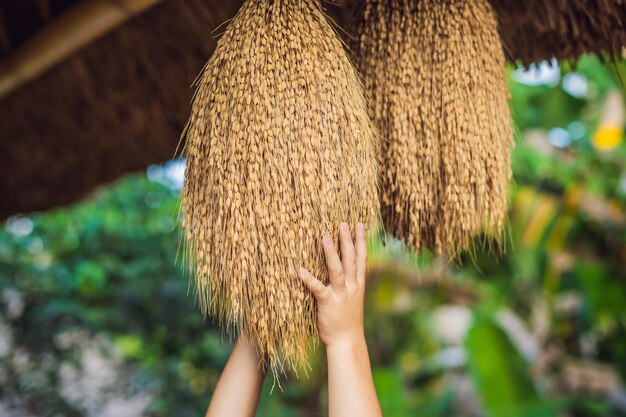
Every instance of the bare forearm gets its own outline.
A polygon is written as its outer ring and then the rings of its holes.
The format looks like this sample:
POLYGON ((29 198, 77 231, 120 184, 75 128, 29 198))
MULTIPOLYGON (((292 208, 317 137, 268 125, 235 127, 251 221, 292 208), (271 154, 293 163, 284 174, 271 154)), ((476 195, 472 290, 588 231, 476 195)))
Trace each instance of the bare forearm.
POLYGON ((358 336, 353 338, 327 346, 329 407, 329 417, 350 417, 354 416, 367 417, 381 417, 382 414, 373 382, 369 357, 365 340, 363 336, 358 336))
POLYGON ((320 338, 326 347, 328 367, 329 417, 381 417, 382 414, 374 386, 366 343, 363 333, 363 322, 367 251, 365 226, 361 222, 356 225, 354 242, 348 223, 342 223, 339 228, 341 260, 330 236, 325 236, 322 241, 329 275, 330 284, 327 286, 305 269, 301 267, 298 273, 303 282, 311 291, 317 301, 317 316, 320 338))
POLYGON ((260 363, 259 358, 254 347, 247 344, 241 340, 238 340, 219 380, 205 417, 221 417, 225 416, 240 417, 251 417, 255 415, 261 389, 265 375, 265 371, 260 363))

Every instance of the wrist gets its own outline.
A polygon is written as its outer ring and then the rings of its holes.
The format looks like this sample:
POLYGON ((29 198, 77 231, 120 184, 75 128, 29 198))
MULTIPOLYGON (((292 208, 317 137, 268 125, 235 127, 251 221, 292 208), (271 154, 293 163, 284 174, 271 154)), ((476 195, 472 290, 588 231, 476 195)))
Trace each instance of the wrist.
POLYGON ((325 345, 327 352, 338 350, 338 351, 342 351, 354 349, 359 347, 366 346, 366 343, 364 334, 361 330, 361 332, 356 332, 339 337, 333 338, 332 340, 325 342, 325 345))

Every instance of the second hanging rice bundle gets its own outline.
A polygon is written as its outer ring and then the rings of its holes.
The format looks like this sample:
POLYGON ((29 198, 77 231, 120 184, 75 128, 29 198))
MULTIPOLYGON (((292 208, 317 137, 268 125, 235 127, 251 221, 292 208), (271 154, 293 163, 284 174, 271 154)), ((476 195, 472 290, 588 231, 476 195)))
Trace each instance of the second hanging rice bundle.
POLYGON ((382 136, 379 160, 381 175, 380 195, 382 220, 387 231, 406 241, 408 246, 417 250, 426 247, 439 254, 457 255, 464 250, 471 249, 475 237, 482 234, 487 238, 500 238, 507 216, 507 186, 511 176, 510 159, 512 136, 504 55, 497 28, 496 17, 488 0, 367 0, 362 8, 355 45, 357 67, 365 78, 366 88, 371 100, 370 115, 382 136))

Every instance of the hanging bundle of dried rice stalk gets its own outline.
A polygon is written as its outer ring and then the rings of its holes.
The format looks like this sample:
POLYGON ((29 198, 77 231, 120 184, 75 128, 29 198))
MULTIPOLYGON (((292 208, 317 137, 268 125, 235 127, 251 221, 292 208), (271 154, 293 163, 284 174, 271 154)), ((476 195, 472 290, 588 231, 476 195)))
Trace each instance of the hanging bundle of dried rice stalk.
POLYGON ((371 97, 370 115, 383 136, 379 158, 381 174, 380 196, 383 221, 387 232, 405 240, 408 246, 417 250, 424 245, 438 254, 446 253, 453 256, 472 247, 473 238, 482 233, 488 238, 499 237, 506 222, 507 202, 507 185, 511 176, 510 157, 512 138, 504 57, 493 10, 487 0, 367 0, 358 23, 358 33, 354 47, 358 68, 365 78, 366 88, 371 97))
POLYGON ((326 234, 335 235, 340 221, 369 223, 377 215, 376 164, 377 141, 367 111, 363 88, 340 40, 328 22, 317 0, 247 0, 227 28, 199 79, 189 122, 185 133, 187 166, 182 201, 188 262, 196 279, 196 290, 202 312, 219 318, 228 331, 242 332, 257 342, 262 352, 269 355, 273 371, 297 370, 306 360, 306 346, 317 332, 314 301, 295 273, 299 266, 304 266, 321 279, 328 280, 320 240, 326 234))

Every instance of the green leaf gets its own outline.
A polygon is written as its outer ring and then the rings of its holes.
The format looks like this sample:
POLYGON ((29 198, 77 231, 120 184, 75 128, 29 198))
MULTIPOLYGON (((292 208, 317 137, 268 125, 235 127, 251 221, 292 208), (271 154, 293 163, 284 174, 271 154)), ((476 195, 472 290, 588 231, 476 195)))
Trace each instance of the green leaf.
POLYGON ((104 269, 98 263, 90 261, 83 261, 78 264, 75 271, 75 275, 77 286, 81 293, 86 294, 92 294, 96 293, 104 287, 106 277, 104 269))
POLYGON ((130 334, 126 335, 119 336, 114 339, 114 344, 125 357, 132 358, 140 358, 144 350, 142 339, 137 335, 130 334))
POLYGON ((528 367, 505 333, 494 323, 490 319, 478 318, 472 326, 468 334, 466 342, 469 356, 469 367, 476 386, 489 417, 553 416, 554 412, 547 405, 542 405, 530 375, 528 367))
POLYGON ((405 417, 410 407, 405 389, 402 382, 402 374, 386 368, 381 368, 373 372, 374 382, 383 413, 387 417, 405 417))

